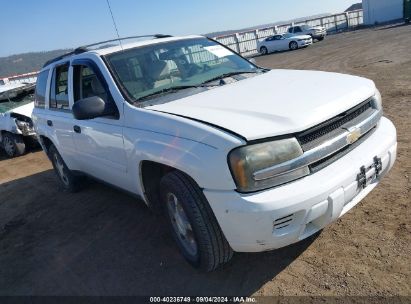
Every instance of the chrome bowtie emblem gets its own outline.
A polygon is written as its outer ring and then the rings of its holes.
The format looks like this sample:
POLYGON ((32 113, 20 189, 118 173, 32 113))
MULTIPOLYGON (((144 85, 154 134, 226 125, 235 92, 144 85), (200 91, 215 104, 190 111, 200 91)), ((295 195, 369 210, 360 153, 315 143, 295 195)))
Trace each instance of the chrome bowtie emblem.
POLYGON ((361 130, 359 128, 353 127, 348 130, 349 133, 346 138, 347 138, 347 142, 348 144, 352 144, 358 140, 361 136, 361 130))

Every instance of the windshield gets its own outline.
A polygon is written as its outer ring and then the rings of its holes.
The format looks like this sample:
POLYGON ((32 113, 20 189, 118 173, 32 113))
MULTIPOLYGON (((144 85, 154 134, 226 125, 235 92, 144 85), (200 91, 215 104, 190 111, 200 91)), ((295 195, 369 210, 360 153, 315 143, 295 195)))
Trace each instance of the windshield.
POLYGON ((4 113, 11 110, 21 106, 25 105, 34 101, 34 95, 32 94, 28 94, 30 95, 25 95, 24 97, 14 98, 12 100, 5 102, 0 102, 0 113, 4 113))
POLYGON ((123 90, 131 101, 135 102, 149 96, 153 96, 157 93, 173 92, 172 88, 183 89, 204 85, 206 83, 231 74, 251 73, 259 70, 256 66, 222 46, 206 38, 195 38, 162 43, 158 43, 110 54, 105 57, 111 69, 123 90))

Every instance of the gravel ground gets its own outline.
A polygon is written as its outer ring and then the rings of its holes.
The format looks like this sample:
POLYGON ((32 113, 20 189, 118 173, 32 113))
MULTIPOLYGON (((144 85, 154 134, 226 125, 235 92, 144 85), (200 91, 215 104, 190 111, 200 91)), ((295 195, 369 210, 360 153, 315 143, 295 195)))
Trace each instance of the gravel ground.
POLYGON ((411 119, 411 26, 391 26, 380 28, 363 30, 335 35, 306 49, 269 55, 257 58, 259 65, 276 68, 311 69, 360 75, 373 79, 382 93, 386 116, 393 120, 398 130, 399 153, 395 167, 374 191, 345 216, 316 235, 302 242, 276 251, 254 254, 237 254, 225 268, 209 274, 199 273, 186 264, 178 252, 162 219, 151 214, 142 202, 108 186, 93 181, 82 193, 68 194, 60 191, 49 162, 40 150, 9 161, 0 154, 0 295, 239 295, 399 295, 411 295, 411 259, 410 180, 411 168, 410 141, 411 119))

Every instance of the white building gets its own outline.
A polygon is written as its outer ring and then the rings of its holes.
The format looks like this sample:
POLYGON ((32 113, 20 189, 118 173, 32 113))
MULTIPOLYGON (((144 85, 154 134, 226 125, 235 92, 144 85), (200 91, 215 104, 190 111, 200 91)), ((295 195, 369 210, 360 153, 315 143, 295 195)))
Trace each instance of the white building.
POLYGON ((404 17, 404 0, 362 0, 363 5, 364 19, 364 24, 372 24, 385 22, 393 20, 400 19, 404 17))

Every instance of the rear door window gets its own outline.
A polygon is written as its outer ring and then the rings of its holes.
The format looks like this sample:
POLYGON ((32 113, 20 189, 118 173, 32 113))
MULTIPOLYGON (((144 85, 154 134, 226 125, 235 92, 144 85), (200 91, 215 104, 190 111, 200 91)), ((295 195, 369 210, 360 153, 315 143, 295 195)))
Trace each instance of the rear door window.
POLYGON ((46 93, 47 83, 49 72, 49 70, 43 70, 37 77, 36 87, 35 92, 35 107, 40 108, 44 108, 45 106, 45 99, 46 93))

